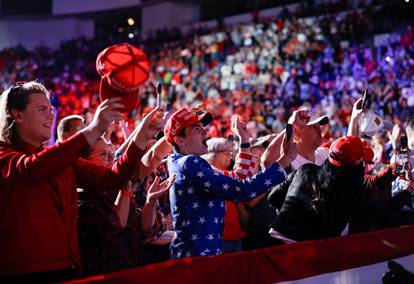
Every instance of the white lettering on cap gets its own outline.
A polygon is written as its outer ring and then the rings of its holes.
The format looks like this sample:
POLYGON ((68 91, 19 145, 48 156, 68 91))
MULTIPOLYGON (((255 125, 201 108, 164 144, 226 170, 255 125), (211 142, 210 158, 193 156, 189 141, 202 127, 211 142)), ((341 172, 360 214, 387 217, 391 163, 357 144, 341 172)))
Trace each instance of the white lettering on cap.
POLYGON ((189 113, 188 111, 184 109, 183 111, 177 114, 177 117, 181 118, 189 113))
POLYGON ((190 113, 186 114, 183 118, 184 120, 188 120, 194 115, 192 113, 190 113))
POLYGON ((178 131, 181 127, 181 124, 177 122, 176 122, 171 126, 173 126, 170 131, 172 133, 170 134, 176 135, 177 129, 178 131))

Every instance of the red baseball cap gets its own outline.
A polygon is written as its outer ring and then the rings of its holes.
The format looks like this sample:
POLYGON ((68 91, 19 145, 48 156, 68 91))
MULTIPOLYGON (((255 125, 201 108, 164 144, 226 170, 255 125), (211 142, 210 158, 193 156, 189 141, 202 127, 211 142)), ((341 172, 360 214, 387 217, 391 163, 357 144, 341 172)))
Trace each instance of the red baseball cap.
POLYGON ((113 97, 122 97, 121 103, 124 104, 124 108, 120 110, 125 113, 130 112, 136 107, 138 101, 139 87, 148 79, 149 73, 149 60, 143 51, 127 43, 123 43, 111 46, 99 53, 96 62, 96 67, 97 71, 101 77, 100 90, 100 96, 101 100, 113 97))
POLYGON ((365 163, 371 164, 375 163, 373 162, 374 156, 375 154, 368 141, 364 140, 363 139, 364 151, 364 155, 363 159, 365 163))
POLYGON ((329 157, 328 159, 330 163, 336 166, 355 166, 362 162, 364 158, 364 145, 362 141, 359 137, 355 136, 344 136, 334 141, 331 145, 329 151, 329 157))
POLYGON ((174 137, 180 133, 183 129, 196 123, 201 122, 205 126, 211 123, 213 119, 212 113, 207 112, 191 111, 186 108, 181 108, 173 114, 171 116, 168 120, 166 124, 164 129, 164 133, 168 142, 172 144, 174 143, 174 137))

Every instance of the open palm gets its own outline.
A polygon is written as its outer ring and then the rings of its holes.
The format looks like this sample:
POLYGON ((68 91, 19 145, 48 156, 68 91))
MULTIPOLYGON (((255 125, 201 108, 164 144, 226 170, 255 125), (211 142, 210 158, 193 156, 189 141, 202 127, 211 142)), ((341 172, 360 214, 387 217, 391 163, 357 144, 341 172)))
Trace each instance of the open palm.
POLYGON ((171 176, 166 180, 160 184, 159 183, 159 177, 157 176, 152 184, 149 189, 147 195, 147 201, 148 203, 152 203, 165 194, 171 187, 175 179, 175 175, 174 175, 172 176, 171 176))

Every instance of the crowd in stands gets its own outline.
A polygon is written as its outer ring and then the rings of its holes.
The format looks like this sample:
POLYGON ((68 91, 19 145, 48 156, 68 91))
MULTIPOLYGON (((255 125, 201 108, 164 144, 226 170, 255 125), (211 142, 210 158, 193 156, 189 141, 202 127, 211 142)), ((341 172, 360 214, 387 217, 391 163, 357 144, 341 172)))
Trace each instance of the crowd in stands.
MULTIPOLYGON (((147 88, 143 88, 139 114, 146 113, 146 105, 153 106, 154 99, 151 86, 153 79, 164 82, 164 95, 170 106, 176 109, 182 104, 194 101, 207 104, 213 100, 216 106, 225 106, 227 113, 243 113, 248 117, 254 117, 259 129, 276 130, 282 126, 293 109, 305 102, 321 106, 328 111, 328 115, 339 114, 339 119, 331 119, 334 124, 331 132, 335 133, 337 129, 341 130, 349 117, 351 104, 349 98, 362 93, 370 82, 369 89, 378 95, 378 105, 386 104, 385 116, 402 110, 395 106, 408 100, 411 88, 404 78, 412 77, 412 28, 396 32, 389 45, 381 49, 381 55, 372 45, 372 37, 368 39, 364 35, 393 30, 393 17, 384 17, 390 6, 377 10, 366 8, 359 12, 353 11, 344 15, 332 15, 310 20, 300 20, 289 15, 273 20, 265 20, 258 25, 248 24, 222 28, 204 36, 197 36, 192 33, 180 40, 160 45, 155 43, 158 38, 144 37, 137 39, 137 44, 150 56, 153 68, 147 88), (388 82, 394 77, 401 78, 401 82, 388 82)), ((107 39, 79 39, 62 43, 61 48, 53 50, 43 46, 30 53, 22 47, 3 50, 0 54, 1 86, 6 89, 13 81, 39 79, 52 91, 60 118, 73 113, 86 115, 90 118, 98 103, 98 79, 94 64, 95 55, 110 43, 114 43, 117 39, 111 37, 107 39)), ((229 130, 229 116, 219 107, 213 108, 224 116, 217 118, 218 129, 229 130)))
MULTIPOLYGON (((183 35, 178 29, 169 39, 161 35, 142 34, 132 45, 120 44, 117 48, 142 48, 150 60, 147 83, 140 85, 137 108, 121 115, 122 102, 118 97, 100 102, 103 81, 110 89, 126 93, 117 84, 116 69, 97 74, 101 67, 96 58, 100 51, 119 40, 115 37, 92 39, 82 38, 65 42, 56 51, 42 45, 32 52, 20 46, 0 51, 0 87, 5 90, 0 97, 0 249, 6 253, 0 262, 0 276, 12 281, 38 280, 47 282, 110 272, 174 258, 204 256, 367 231, 414 222, 411 197, 414 180, 411 173, 412 152, 401 165, 402 153, 414 147, 414 27, 396 20, 395 5, 374 1, 376 5, 319 17, 301 18, 297 16, 318 14, 309 0, 309 4, 295 15, 286 10, 277 18, 258 18, 249 23, 211 29, 198 29, 183 35), (373 35, 388 31, 384 44, 373 43, 373 35), (161 106, 157 106, 156 85, 162 81, 161 106), (365 91, 369 95, 370 105, 365 107, 362 97, 365 91), (56 132, 57 143, 44 148, 56 132), (59 123, 55 133, 53 120, 59 123), (286 124, 294 128, 290 134, 286 124)), ((334 7, 349 8, 343 0, 334 7)), ((134 90, 137 85, 126 86, 134 90)))

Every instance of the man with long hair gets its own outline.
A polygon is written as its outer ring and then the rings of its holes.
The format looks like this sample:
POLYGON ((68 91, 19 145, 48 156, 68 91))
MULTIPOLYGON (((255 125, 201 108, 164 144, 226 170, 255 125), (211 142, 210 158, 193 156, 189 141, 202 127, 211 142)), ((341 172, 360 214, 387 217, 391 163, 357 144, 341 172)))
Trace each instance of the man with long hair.
POLYGON ((95 190, 111 190, 122 187, 134 173, 147 145, 152 137, 162 127, 160 112, 157 108, 144 119, 124 154, 112 168, 95 165, 79 158, 80 154, 99 139, 113 121, 122 120, 124 116, 116 110, 123 107, 119 98, 107 99, 100 104, 91 123, 71 137, 51 147, 42 146, 49 140, 53 116, 48 90, 36 81, 16 84, 2 93, 0 105, 0 250, 2 254, 0 261, 0 278, 4 278, 8 281, 31 282, 55 282, 75 277, 80 263, 77 226, 77 187, 84 187, 95 190))

